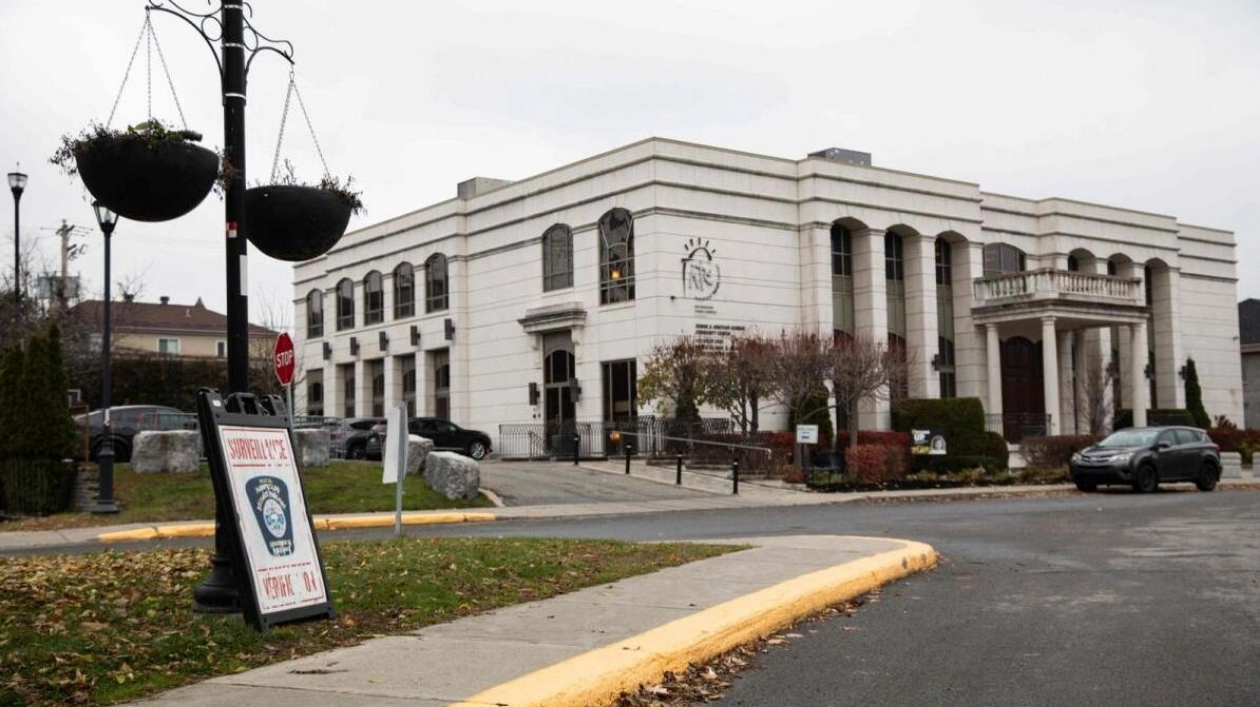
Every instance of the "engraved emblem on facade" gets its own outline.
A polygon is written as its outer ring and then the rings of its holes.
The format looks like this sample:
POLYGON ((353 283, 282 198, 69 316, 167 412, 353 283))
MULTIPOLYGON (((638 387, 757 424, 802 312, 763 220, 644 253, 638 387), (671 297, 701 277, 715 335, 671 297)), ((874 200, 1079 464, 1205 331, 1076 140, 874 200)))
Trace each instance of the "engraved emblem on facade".
POLYGON ((710 246, 709 242, 691 238, 686 245, 687 257, 682 259, 683 296, 705 301, 715 295, 720 285, 720 270, 718 265, 713 259, 714 251, 710 246))

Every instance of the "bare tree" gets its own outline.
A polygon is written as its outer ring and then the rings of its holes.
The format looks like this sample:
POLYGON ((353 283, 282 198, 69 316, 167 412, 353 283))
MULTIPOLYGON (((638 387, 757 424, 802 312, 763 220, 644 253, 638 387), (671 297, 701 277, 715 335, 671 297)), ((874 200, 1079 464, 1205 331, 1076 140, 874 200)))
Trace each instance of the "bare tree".
POLYGON ((737 422, 744 437, 759 430, 759 414, 761 409, 771 403, 771 394, 775 391, 773 367, 777 354, 777 341, 757 334, 745 334, 732 337, 726 347, 712 352, 702 360, 705 389, 703 396, 708 403, 724 410, 737 422))
POLYGON ((783 331, 777 342, 777 354, 770 369, 774 388, 771 396, 788 409, 795 412, 797 419, 807 419, 814 414, 830 407, 826 402, 816 409, 811 409, 811 402, 817 399, 820 386, 824 385, 831 367, 830 356, 831 343, 816 333, 796 330, 791 332, 783 331))
MULTIPOLYGON (((858 405, 865 400, 889 399, 893 392, 903 389, 910 368, 907 353, 904 347, 890 347, 881 342, 866 336, 850 337, 846 336, 836 338, 828 348, 825 378, 829 381, 837 408, 846 412, 850 421, 857 420, 858 405)), ((852 433, 849 437, 849 446, 856 445, 857 435, 852 433)), ((833 438, 833 451, 838 446, 833 438)))
POLYGON ((683 335, 671 342, 656 345, 645 361, 643 374, 637 379, 637 397, 643 401, 657 401, 658 410, 665 412, 671 407, 675 418, 690 420, 699 420, 698 406, 706 401, 704 397, 705 389, 704 381, 706 352, 704 344, 693 337, 683 335))
POLYGON ((1113 411, 1113 389, 1112 378, 1107 367, 1098 351, 1091 351, 1086 355, 1082 369, 1077 372, 1078 392, 1076 410, 1078 419, 1083 421, 1090 435, 1100 437, 1105 434, 1113 411))

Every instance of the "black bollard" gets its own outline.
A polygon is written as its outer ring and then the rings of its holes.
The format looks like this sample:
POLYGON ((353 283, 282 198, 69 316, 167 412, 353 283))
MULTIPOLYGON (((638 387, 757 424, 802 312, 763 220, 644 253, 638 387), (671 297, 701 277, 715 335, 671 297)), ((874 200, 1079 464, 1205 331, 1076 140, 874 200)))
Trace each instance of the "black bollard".
POLYGON ((579 466, 580 446, 580 435, 576 433, 573 436, 573 462, 574 466, 579 466))
POLYGON ((739 462, 736 460, 732 460, 733 495, 738 495, 739 491, 739 462))
POLYGON ((628 475, 631 473, 631 457, 633 449, 633 446, 627 443, 624 447, 625 453, 625 474, 628 475))
POLYGON ((676 485, 681 486, 682 484, 682 470, 683 466, 682 461, 682 455, 677 453, 676 458, 676 485))

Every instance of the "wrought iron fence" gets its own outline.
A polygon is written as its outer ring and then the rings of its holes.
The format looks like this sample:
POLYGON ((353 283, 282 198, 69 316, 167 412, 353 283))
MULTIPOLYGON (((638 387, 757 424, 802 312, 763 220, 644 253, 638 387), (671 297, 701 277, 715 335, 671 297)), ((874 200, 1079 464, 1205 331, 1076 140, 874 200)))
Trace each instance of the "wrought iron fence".
POLYGON ((633 455, 650 459, 674 459, 681 454, 689 465, 729 466, 731 461, 740 461, 743 469, 750 471, 771 466, 769 432, 748 436, 741 435, 728 418, 706 418, 699 421, 643 416, 632 420, 550 423, 503 424, 499 426, 498 453, 504 459, 572 459, 576 448, 579 459, 620 457, 630 445, 633 455))
POLYGON ((575 438, 580 458, 603 458, 622 455, 626 444, 633 444, 636 454, 654 455, 674 452, 666 438, 684 439, 732 432, 732 422, 728 419, 706 419, 690 421, 650 416, 642 416, 631 420, 609 421, 567 421, 559 423, 500 424, 497 450, 501 457, 510 459, 569 458, 573 457, 575 438))
POLYGON ((1018 442, 1026 437, 1045 436, 1050 428, 1051 414, 1047 413, 1002 413, 998 414, 986 414, 986 430, 1000 433, 1009 442, 1018 442))

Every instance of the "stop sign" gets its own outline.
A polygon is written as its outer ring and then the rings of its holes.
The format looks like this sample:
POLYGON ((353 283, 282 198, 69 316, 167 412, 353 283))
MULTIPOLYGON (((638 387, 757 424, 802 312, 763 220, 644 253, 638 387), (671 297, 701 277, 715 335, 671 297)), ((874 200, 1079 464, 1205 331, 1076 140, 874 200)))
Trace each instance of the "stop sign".
POLYGON ((295 354, 294 345, 290 336, 286 333, 281 333, 276 340, 274 348, 274 367, 275 373, 281 385, 288 386, 292 383, 295 371, 295 354))

